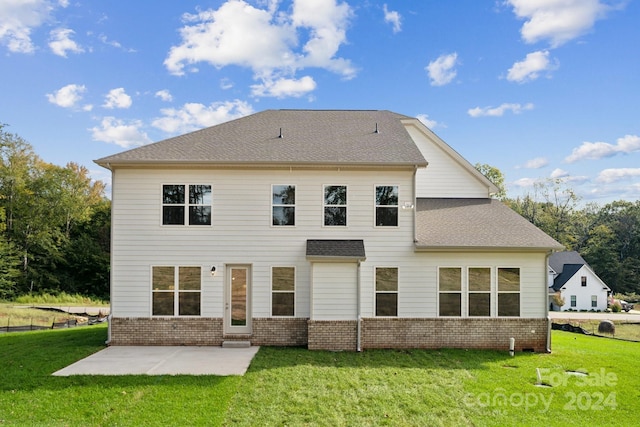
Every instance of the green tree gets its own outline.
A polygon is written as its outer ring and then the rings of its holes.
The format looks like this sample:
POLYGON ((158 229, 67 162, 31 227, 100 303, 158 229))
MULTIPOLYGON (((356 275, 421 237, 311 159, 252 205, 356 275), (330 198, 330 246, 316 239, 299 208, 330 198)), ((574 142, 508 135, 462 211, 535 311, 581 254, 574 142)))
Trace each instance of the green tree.
POLYGON ((506 197, 506 191, 504 183, 504 176, 501 171, 497 168, 488 164, 475 163, 474 168, 480 172, 495 185, 500 190, 494 194, 494 197, 499 200, 504 200, 506 197))
POLYGON ((20 260, 15 251, 15 249, 12 244, 8 241, 6 233, 6 214, 4 208, 0 208, 0 299, 8 299, 14 296, 16 288, 16 280, 20 277, 20 272, 19 268, 20 264, 20 260))

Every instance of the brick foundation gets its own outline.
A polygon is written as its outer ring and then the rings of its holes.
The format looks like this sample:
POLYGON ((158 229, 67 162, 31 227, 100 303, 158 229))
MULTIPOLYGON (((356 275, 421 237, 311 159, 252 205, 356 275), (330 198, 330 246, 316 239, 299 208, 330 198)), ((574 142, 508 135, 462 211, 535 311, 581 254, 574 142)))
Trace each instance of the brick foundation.
POLYGON ((357 344, 357 323, 355 320, 351 321, 322 321, 310 320, 308 323, 308 348, 311 350, 323 350, 340 351, 344 350, 351 351, 355 351, 357 344))
POLYGON ((308 319, 304 318, 254 318, 252 321, 253 334, 251 339, 252 345, 283 346, 303 346, 307 345, 308 337, 308 330, 307 325, 308 319))
POLYGON ((115 317, 110 319, 111 337, 110 345, 203 345, 218 346, 222 344, 223 336, 222 330, 223 322, 222 318, 181 318, 177 317, 165 318, 135 318, 127 317, 123 318, 115 317))
MULTIPOLYGON (((515 319, 491 318, 481 319, 459 318, 364 318, 361 324, 361 346, 363 350, 377 348, 456 348, 508 350, 510 337, 515 338, 515 351, 531 350, 538 352, 546 352, 548 323, 547 319, 515 319)), ((218 318, 123 318, 113 317, 110 322, 111 334, 111 345, 204 345, 219 346, 225 338, 223 334, 223 320, 218 318)), ((253 335, 240 337, 250 341, 254 345, 283 346, 308 346, 309 350, 355 351, 357 344, 357 324, 356 320, 342 321, 322 321, 303 318, 253 318, 253 335)))
POLYGON ((493 318, 479 319, 461 318, 457 319, 447 318, 431 318, 427 319, 415 318, 367 318, 362 320, 362 330, 361 343, 363 349, 380 348, 459 348, 509 350, 509 338, 515 338, 515 351, 531 350, 538 352, 545 352, 547 348, 547 339, 548 323, 547 319, 515 319, 493 318))

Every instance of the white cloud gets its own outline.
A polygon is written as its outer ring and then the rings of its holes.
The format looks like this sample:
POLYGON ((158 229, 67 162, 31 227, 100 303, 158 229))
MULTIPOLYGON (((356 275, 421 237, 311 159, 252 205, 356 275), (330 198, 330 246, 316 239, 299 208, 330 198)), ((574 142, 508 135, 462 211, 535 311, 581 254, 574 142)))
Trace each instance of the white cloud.
POLYGON ((384 18, 385 22, 392 24, 394 34, 401 31, 401 15, 396 11, 389 11, 386 4, 383 5, 384 14, 384 18))
POLYGON ((632 178, 636 177, 640 177, 640 168, 619 168, 617 169, 613 168, 611 169, 606 169, 601 171, 596 179, 599 182, 606 183, 610 183, 632 178))
POLYGON ((143 126, 141 121, 137 120, 133 120, 128 122, 109 116, 102 119, 100 127, 94 127, 90 129, 94 140, 114 144, 126 148, 147 144, 151 142, 146 133, 141 130, 143 126))
POLYGON ((554 179, 559 178, 564 178, 569 176, 569 172, 566 171, 559 168, 557 168, 553 170, 550 175, 550 178, 554 179))
POLYGON ((19 53, 31 53, 36 49, 31 39, 31 33, 33 29, 37 28, 46 22, 55 6, 48 0, 4 0, 0 2, 0 41, 8 47, 9 51, 19 53))
POLYGON ((615 145, 604 142, 597 142, 593 143, 589 142, 583 142, 581 146, 573 149, 572 154, 565 158, 565 162, 569 163, 573 163, 579 160, 588 159, 598 159, 610 157, 620 154, 626 154, 640 151, 640 136, 634 135, 626 135, 623 137, 618 139, 615 145))
POLYGON ((266 96, 279 98, 292 97, 300 97, 316 89, 316 83, 312 77, 308 76, 305 76, 300 79, 292 79, 282 78, 274 81, 270 80, 264 80, 263 83, 251 86, 253 96, 267 97, 266 96))
MULTIPOLYGON (((164 63, 170 74, 185 75, 185 66, 205 62, 219 69, 229 65, 236 65, 252 69, 257 80, 261 80, 265 86, 270 82, 285 79, 295 80, 296 71, 306 67, 316 67, 329 70, 347 78, 353 78, 356 72, 350 61, 336 56, 338 50, 346 41, 346 31, 353 12, 347 3, 338 3, 334 0, 294 0, 291 11, 277 11, 278 1, 269 1, 266 10, 255 7, 242 0, 228 0, 216 10, 200 11, 196 14, 184 14, 183 19, 185 24, 180 30, 181 44, 172 46, 164 63), (305 43, 300 47, 299 42, 305 39, 305 43)), ((265 96, 271 96, 269 90, 264 90, 265 96)))
POLYGON ((50 36, 49 46, 53 53, 66 58, 68 52, 75 53, 81 53, 85 50, 70 38, 75 33, 73 30, 64 28, 59 28, 51 31, 50 36))
POLYGON ((220 81, 220 88, 224 90, 226 90, 231 89, 234 85, 232 81, 228 78, 222 78, 220 81))
POLYGON ((103 107, 110 109, 120 108, 125 109, 129 108, 132 104, 132 100, 130 96, 125 92, 124 88, 117 88, 109 91, 105 98, 105 102, 103 105, 103 107))
POLYGON ((533 187, 539 180, 538 179, 530 178, 521 178, 513 182, 513 186, 514 185, 521 188, 533 187))
POLYGON ((82 94, 86 92, 86 88, 84 85, 70 84, 65 86, 51 94, 46 95, 50 103, 54 104, 60 107, 67 108, 71 108, 75 107, 82 99, 82 94))
POLYGON ((507 80, 519 83, 535 80, 539 77, 541 72, 550 71, 557 68, 557 61, 552 65, 549 59, 549 51, 545 50, 543 51, 538 51, 527 54, 526 58, 522 61, 514 63, 512 67, 508 71, 507 80))
POLYGON ((185 133, 206 127, 211 126, 248 115, 253 113, 253 108, 244 101, 236 100, 232 101, 213 103, 209 106, 198 103, 188 103, 179 109, 170 108, 160 110, 164 117, 156 118, 152 123, 153 126, 167 133, 172 134, 185 133))
POLYGON ((426 114, 419 114, 415 117, 419 120, 426 126, 431 129, 432 129, 439 125, 437 121, 430 119, 428 115, 426 114))
POLYGON ((538 158, 531 159, 526 162, 522 167, 522 168, 529 169, 538 169, 548 165, 549 161, 547 158, 543 157, 536 157, 538 158))
POLYGON ((170 102, 174 99, 173 98, 169 90, 166 89, 160 90, 155 93, 155 97, 157 97, 166 102, 170 102))
POLYGON ((594 25, 596 20, 603 18, 610 7, 598 0, 507 0, 507 4, 511 5, 516 16, 526 21, 521 28, 521 35, 525 42, 532 43, 548 39, 552 47, 557 47, 588 32, 594 25))
POLYGON ((448 54, 443 54, 435 60, 430 62, 425 69, 428 73, 431 80, 431 86, 442 86, 448 84, 456 77, 457 72, 455 69, 457 62, 457 53, 448 54))
POLYGON ((498 107, 477 107, 468 110, 468 113, 472 118, 488 116, 497 117, 503 116, 505 112, 510 111, 515 114, 519 114, 524 111, 531 110, 535 107, 532 103, 528 103, 524 105, 517 103, 504 103, 498 107))

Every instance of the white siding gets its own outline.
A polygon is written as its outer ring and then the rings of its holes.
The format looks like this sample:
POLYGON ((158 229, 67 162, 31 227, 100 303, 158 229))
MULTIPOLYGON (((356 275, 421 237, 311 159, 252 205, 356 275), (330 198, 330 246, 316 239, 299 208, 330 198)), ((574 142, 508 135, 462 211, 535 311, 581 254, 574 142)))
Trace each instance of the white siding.
POLYGON ((314 263, 312 269, 313 275, 312 320, 353 320, 357 319, 357 270, 358 268, 356 263, 314 263))
POLYGON ((462 165, 467 161, 463 159, 457 159, 435 143, 433 139, 415 126, 407 126, 407 130, 424 156, 428 163, 427 167, 418 170, 416 176, 416 197, 462 198, 485 198, 490 197, 488 187, 462 165))
POLYGON ((374 228, 374 185, 398 185, 400 204, 412 200, 413 171, 392 171, 385 173, 378 171, 300 170, 264 170, 260 171, 230 170, 144 170, 120 169, 113 176, 112 309, 115 316, 150 316, 150 265, 201 265, 203 269, 203 294, 202 315, 217 317, 223 314, 224 264, 251 264, 253 277, 253 317, 270 317, 270 270, 272 266, 296 266, 296 317, 309 317, 311 267, 305 255, 306 239, 364 239, 368 255, 401 247, 405 254, 413 243, 413 211, 399 209, 399 227, 374 228), (212 227, 161 226, 161 204, 162 184, 211 184, 213 194, 212 227), (296 184, 296 227, 271 227, 271 188, 272 184, 296 184), (348 185, 348 227, 323 227, 323 188, 324 184, 348 185), (209 273, 212 264, 218 268, 214 278, 209 273))
POLYGON ((314 315, 323 318, 355 318, 355 264, 340 264, 339 270, 327 271, 325 266, 337 264, 314 264, 314 272, 305 252, 307 239, 363 239, 367 256, 360 268, 362 317, 375 316, 375 267, 397 267, 399 271, 398 316, 403 317, 437 317, 437 266, 456 266, 521 267, 521 317, 546 317, 547 297, 545 254, 538 253, 415 253, 414 248, 413 209, 399 209, 399 227, 374 227, 374 185, 398 185, 400 205, 413 199, 413 171, 277 170, 147 170, 120 169, 113 177, 112 312, 117 317, 149 316, 151 312, 150 268, 154 265, 201 265, 203 271, 201 316, 222 317, 224 305, 225 264, 251 264, 253 290, 252 313, 254 317, 270 317, 271 293, 270 273, 273 266, 296 266, 296 317, 311 316, 311 280, 324 285, 314 297, 314 315), (213 193, 212 226, 199 227, 161 226, 161 202, 162 184, 211 184, 213 193), (271 227, 271 188, 272 184, 296 184, 296 227, 271 227), (323 227, 323 188, 325 184, 348 185, 348 227, 323 227), (329 273, 340 272, 334 282, 328 283, 329 273), (216 276, 209 274, 212 265, 217 267, 216 276), (328 285, 339 288, 323 294, 328 285), (345 308, 338 309, 336 304, 345 302, 345 308), (340 290, 351 292, 348 296, 339 294, 340 290))
POLYGON ((608 304, 607 297, 607 288, 599 277, 592 272, 588 267, 584 266, 566 282, 561 291, 561 296, 565 301, 565 305, 561 307, 562 311, 570 309, 577 310, 589 310, 593 309, 602 311, 606 310, 608 304), (597 295, 597 307, 591 307, 591 296, 597 295), (576 307, 571 307, 571 295, 576 295, 576 307), (582 276, 587 277, 587 286, 583 287, 580 280, 582 276))

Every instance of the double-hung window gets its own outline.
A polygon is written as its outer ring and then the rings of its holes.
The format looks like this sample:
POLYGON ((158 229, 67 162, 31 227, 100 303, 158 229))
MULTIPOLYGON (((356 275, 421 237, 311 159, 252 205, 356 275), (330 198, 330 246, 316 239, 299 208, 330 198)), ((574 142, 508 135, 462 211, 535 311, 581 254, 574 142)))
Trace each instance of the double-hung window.
POLYGON ((347 186, 331 185, 326 185, 324 188, 324 226, 347 226, 347 186))
POLYGON ((154 266, 152 269, 152 314, 155 316, 199 316, 201 312, 201 267, 183 266, 154 266))
POLYGON ((172 184, 168 185, 163 185, 162 206, 162 225, 211 225, 212 199, 212 189, 211 185, 189 185, 172 184))
POLYGON ((498 284, 498 298, 497 302, 498 308, 498 316, 520 316, 520 268, 497 268, 498 284))
POLYGON ((375 301, 376 305, 375 310, 376 316, 397 316, 398 310, 398 268, 376 267, 375 272, 375 292, 376 290, 375 301))
POLYGON ((439 297, 439 316, 453 316, 460 317, 462 312, 461 306, 462 300, 462 268, 458 267, 440 267, 438 275, 439 297))
POLYGON ((272 226, 295 226, 296 194, 296 189, 295 185, 272 185, 272 226))
POLYGON ((375 186, 375 225, 380 227, 385 226, 398 226, 398 186, 375 186))
POLYGON ((295 310, 295 267, 272 267, 272 316, 294 316, 295 310))
POLYGON ((597 295, 592 295, 591 298, 591 307, 593 308, 597 308, 598 306, 598 299, 597 295))
POLYGON ((491 316, 491 268, 487 267, 470 267, 468 270, 468 316, 491 316))

